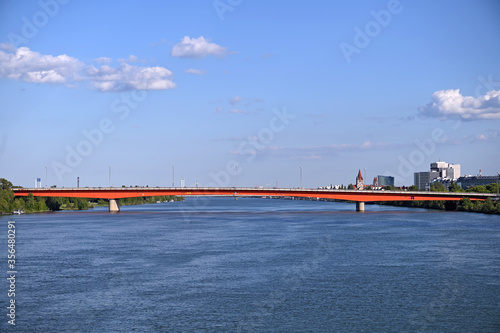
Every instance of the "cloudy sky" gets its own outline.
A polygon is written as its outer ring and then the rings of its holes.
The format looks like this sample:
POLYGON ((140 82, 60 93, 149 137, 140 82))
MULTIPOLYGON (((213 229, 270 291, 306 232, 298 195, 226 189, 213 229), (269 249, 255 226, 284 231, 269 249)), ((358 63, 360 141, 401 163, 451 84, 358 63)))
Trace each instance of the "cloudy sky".
POLYGON ((377 175, 393 175, 398 185, 412 185, 414 172, 427 170, 430 162, 439 160, 462 164, 462 174, 497 174, 500 170, 500 4, 494 0, 393 1, 263 1, 257 0, 103 1, 50 0, 22 1, 1 1, 0 7, 0 175, 18 185, 32 187, 37 176, 51 185, 71 187, 80 176, 80 186, 108 186, 110 166, 112 185, 172 186, 172 170, 176 187, 184 177, 186 186, 266 186, 299 187, 301 167, 304 187, 352 183, 360 168, 370 181, 377 175))

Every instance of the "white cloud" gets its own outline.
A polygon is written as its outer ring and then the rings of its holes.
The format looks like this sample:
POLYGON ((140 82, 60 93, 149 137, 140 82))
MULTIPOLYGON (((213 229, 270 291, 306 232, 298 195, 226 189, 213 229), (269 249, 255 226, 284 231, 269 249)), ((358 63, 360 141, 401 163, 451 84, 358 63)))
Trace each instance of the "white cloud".
POLYGON ((97 63, 102 64, 108 64, 112 62, 112 59, 110 58, 104 57, 100 57, 95 59, 94 59, 97 63))
POLYGON ((161 45, 164 43, 165 43, 165 39, 163 37, 159 42, 155 43, 151 43, 152 48, 153 47, 161 45))
MULTIPOLYGON (((259 153, 260 156, 268 158, 293 157, 300 159, 320 159, 337 155, 343 152, 352 152, 381 150, 385 150, 397 148, 403 146, 402 144, 398 144, 366 141, 361 144, 335 144, 327 146, 288 147, 265 146, 259 153)), ((232 150, 229 154, 238 155, 244 155, 249 152, 242 150, 232 150)), ((250 138, 247 139, 251 142, 250 138)))
POLYGON ((147 63, 147 61, 142 59, 140 59, 136 56, 134 55, 130 55, 129 57, 125 59, 121 58, 117 60, 118 62, 123 63, 131 63, 136 62, 147 63))
POLYGON ((229 111, 229 113, 238 114, 252 114, 253 112, 247 110, 233 109, 229 111))
POLYGON ((234 106, 239 103, 239 102, 243 100, 243 98, 239 96, 236 96, 234 97, 229 100, 230 104, 234 106))
POLYGON ((101 91, 116 91, 139 90, 149 90, 172 89, 177 86, 170 79, 173 73, 162 67, 141 67, 133 66, 123 63, 117 69, 104 64, 99 68, 90 65, 86 69, 86 74, 94 87, 101 91))
POLYGON ((42 55, 33 51, 26 47, 23 47, 13 50, 9 53, 0 50, 0 78, 5 78, 36 83, 63 83, 78 79, 80 71, 84 64, 77 59, 64 55, 55 56, 49 55, 42 55))
POLYGON ((486 93, 485 95, 476 97, 468 96, 463 96, 458 89, 451 89, 449 90, 443 90, 434 92, 431 102, 424 106, 419 108, 419 113, 424 116, 437 117, 441 119, 458 118, 466 120, 500 119, 500 90, 493 90, 486 93))
MULTIPOLYGON (((22 47, 8 52, 0 51, 0 78, 4 78, 35 83, 57 83, 72 86, 75 82, 88 81, 92 87, 104 92, 115 91, 172 89, 177 86, 172 81, 172 72, 163 67, 143 67, 133 66, 123 63, 117 68, 107 65, 103 65, 98 68, 92 65, 87 66, 82 62, 75 58, 64 55, 55 56, 49 55, 42 55, 26 47, 22 47)), ((110 58, 101 57, 94 60, 100 63, 107 63, 112 62, 110 58)), ((10 50, 9 45, 1 44, 0 49, 10 50)), ((132 55, 129 60, 137 59, 132 55)))
POLYGON ((214 43, 211 43, 202 36, 198 38, 192 38, 185 36, 180 43, 174 45, 171 51, 171 56, 175 57, 186 58, 200 58, 208 56, 213 55, 221 57, 226 55, 227 49, 214 43))
POLYGON ((185 70, 185 73, 196 75, 202 75, 206 74, 206 70, 203 70, 190 68, 185 70))
POLYGON ((9 43, 0 43, 0 49, 2 49, 8 51, 13 51, 15 50, 15 46, 13 44, 9 43))
POLYGON ((255 103, 264 103, 264 100, 263 100, 259 98, 244 98, 240 96, 234 96, 233 98, 229 99, 229 103, 233 106, 235 106, 244 100, 245 104, 243 104, 247 107, 252 105, 255 103))

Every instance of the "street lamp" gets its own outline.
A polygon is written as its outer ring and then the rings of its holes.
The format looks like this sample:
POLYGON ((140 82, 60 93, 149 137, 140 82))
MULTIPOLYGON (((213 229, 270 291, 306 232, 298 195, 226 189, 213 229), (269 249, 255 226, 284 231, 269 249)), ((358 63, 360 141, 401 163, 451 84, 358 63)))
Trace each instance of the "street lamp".
POLYGON ((302 188, 302 166, 300 166, 300 187, 298 188, 302 188))

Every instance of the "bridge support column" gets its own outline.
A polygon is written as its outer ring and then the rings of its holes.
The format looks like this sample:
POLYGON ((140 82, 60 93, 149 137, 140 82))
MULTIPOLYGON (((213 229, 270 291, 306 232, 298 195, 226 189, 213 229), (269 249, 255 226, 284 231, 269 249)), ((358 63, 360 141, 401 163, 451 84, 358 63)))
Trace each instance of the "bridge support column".
POLYGON ((120 200, 118 199, 109 199, 109 212, 119 212, 120 210, 120 200))
POLYGON ((365 210, 365 203, 363 202, 356 202, 356 211, 359 212, 364 212, 365 210))

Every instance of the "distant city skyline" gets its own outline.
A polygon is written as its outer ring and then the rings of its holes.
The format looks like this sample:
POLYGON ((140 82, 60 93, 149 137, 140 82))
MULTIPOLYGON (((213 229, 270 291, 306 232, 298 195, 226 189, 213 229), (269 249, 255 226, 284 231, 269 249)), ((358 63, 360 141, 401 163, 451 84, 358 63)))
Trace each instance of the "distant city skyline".
POLYGON ((322 2, 309 5, 300 2, 228 1, 129 1, 121 3, 87 1, 45 0, 29 2, 3 1, 0 7, 0 176, 20 186, 32 187, 38 177, 44 186, 76 187, 95 186, 163 186, 180 185, 183 178, 186 186, 246 186, 313 187, 353 183, 360 169, 366 182, 380 175, 393 176, 396 186, 413 185, 414 173, 428 170, 430 163, 440 161, 461 165, 461 175, 497 175, 500 171, 500 19, 500 4, 496 1, 394 1, 322 2))

